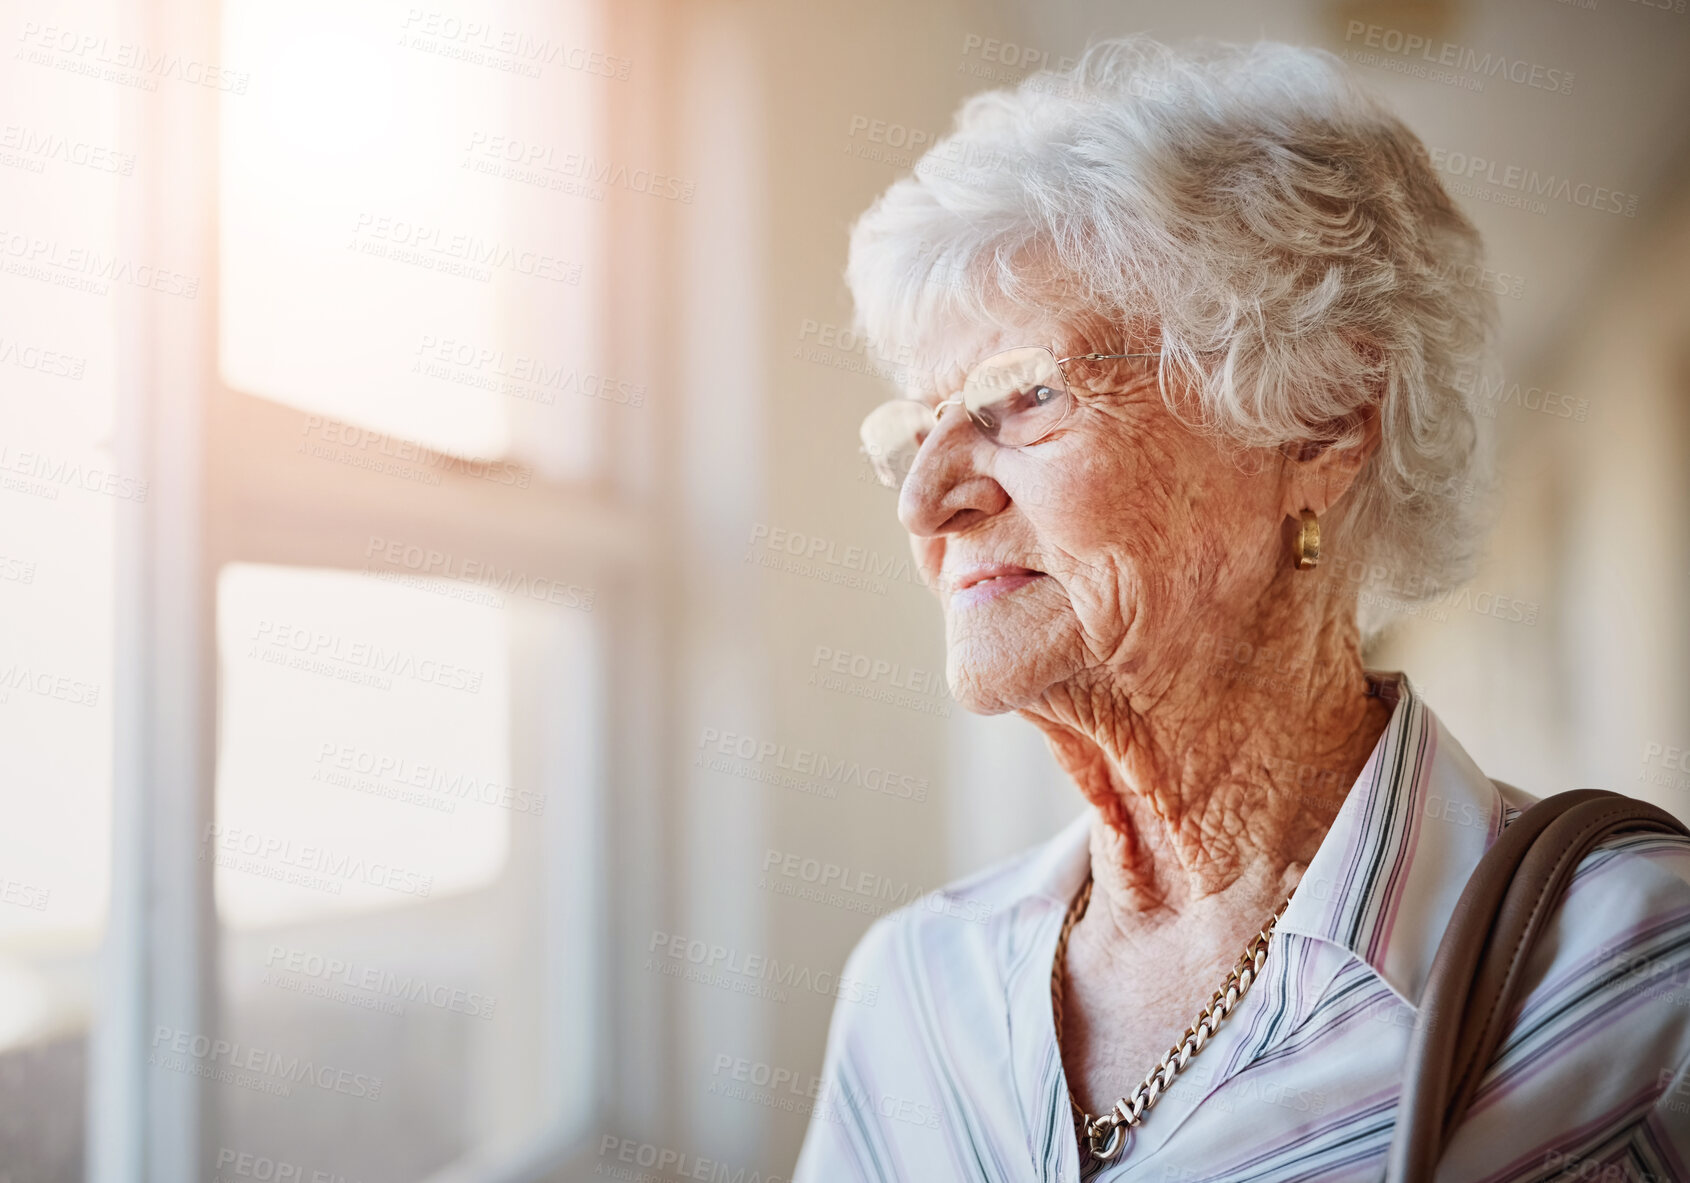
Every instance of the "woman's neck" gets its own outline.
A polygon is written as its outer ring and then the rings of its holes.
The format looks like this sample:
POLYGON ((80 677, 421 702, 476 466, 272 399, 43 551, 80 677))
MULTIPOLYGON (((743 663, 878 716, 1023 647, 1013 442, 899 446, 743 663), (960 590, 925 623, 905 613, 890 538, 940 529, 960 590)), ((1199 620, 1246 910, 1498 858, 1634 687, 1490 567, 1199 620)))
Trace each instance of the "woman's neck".
POLYGON ((1044 730, 1055 757, 1098 811, 1092 839, 1094 890, 1118 917, 1150 919, 1165 909, 1176 915, 1212 896, 1283 897, 1302 874, 1391 717, 1391 704, 1369 691, 1351 608, 1339 603, 1309 617, 1307 629, 1284 631, 1285 616, 1226 631, 1192 629, 1189 642, 1158 678, 1127 678, 1106 667, 1052 689, 1037 707, 1021 711, 1044 730))

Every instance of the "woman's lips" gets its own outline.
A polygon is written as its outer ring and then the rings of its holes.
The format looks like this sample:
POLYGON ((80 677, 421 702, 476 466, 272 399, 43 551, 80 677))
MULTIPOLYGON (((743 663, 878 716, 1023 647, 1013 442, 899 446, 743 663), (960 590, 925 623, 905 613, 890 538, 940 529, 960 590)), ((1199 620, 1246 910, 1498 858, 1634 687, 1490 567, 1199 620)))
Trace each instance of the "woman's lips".
POLYGON ((954 606, 965 607, 978 605, 1008 594, 1037 580, 1045 577, 1044 573, 1017 566, 994 566, 978 568, 964 572, 954 581, 951 602, 954 606))

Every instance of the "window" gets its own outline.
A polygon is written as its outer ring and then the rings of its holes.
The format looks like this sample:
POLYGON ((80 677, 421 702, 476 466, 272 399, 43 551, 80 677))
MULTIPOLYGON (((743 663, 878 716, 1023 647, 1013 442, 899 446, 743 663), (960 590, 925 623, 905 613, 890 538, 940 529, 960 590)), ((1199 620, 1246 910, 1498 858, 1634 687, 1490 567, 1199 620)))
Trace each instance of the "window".
MULTIPOLYGON (((0 827, 0 1160, 15 1177, 128 1181, 259 1176, 513 1183, 591 1171, 607 1137, 640 1138, 670 1119, 676 1051, 689 1032, 718 1034, 726 1004, 641 967, 652 934, 681 924, 684 821, 701 813, 750 860, 755 813, 688 794, 684 730, 723 684, 688 665, 739 640, 702 610, 678 558, 701 537, 740 537, 755 514, 757 423, 764 392, 749 292, 757 289, 755 137, 705 143, 700 129, 749 129, 750 88, 676 86, 672 58, 713 81, 744 78, 743 37, 597 4, 499 0, 467 10, 216 0, 127 0, 62 21, 65 38, 32 23, 0 83, 27 147, 1 156, 0 263, 46 246, 47 262, 0 266, 0 733, 8 759, 8 827, 0 827)), ((737 612, 754 613, 752 573, 719 557, 707 585, 737 612)), ((728 1141, 760 1117, 739 1111, 712 1127, 728 1141)))
POLYGON ((606 1048, 618 971, 606 944, 614 782, 641 737, 605 722, 611 697, 657 658, 631 624, 646 601, 650 510, 633 500, 629 459, 647 451, 649 376, 605 360, 605 194, 578 182, 603 153, 606 87, 616 82, 597 5, 477 4, 473 18, 414 8, 250 1, 121 5, 4 76, 19 111, 130 165, 113 173, 9 185, 6 224, 33 240, 142 264, 171 283, 92 286, 74 268, 1 274, 0 359, 27 350, 31 373, 8 376, 0 441, 0 738, 7 744, 11 821, 0 833, 0 1136, 17 1178, 226 1178, 263 1162, 305 1178, 533 1179, 586 1153, 616 1080, 606 1048), (82 31, 177 63, 177 71, 123 78, 75 69, 82 31))
POLYGON ((469 22, 444 12, 228 0, 222 8, 221 60, 252 82, 219 100, 219 271, 210 502, 225 507, 212 550, 217 620, 215 796, 198 844, 214 895, 216 977, 206 1023, 225 1062, 172 1034, 171 1067, 225 1069, 205 1108, 203 1149, 217 1164, 251 1154, 337 1177, 426 1178, 451 1166, 488 1178, 500 1162, 557 1160, 590 1131, 605 969, 598 949, 604 781, 596 714, 615 641, 600 590, 622 578, 600 539, 619 507, 602 468, 632 401, 595 359, 600 203, 558 189, 572 158, 593 156, 604 79, 558 66, 549 48, 593 44, 592 8, 484 7, 469 22))

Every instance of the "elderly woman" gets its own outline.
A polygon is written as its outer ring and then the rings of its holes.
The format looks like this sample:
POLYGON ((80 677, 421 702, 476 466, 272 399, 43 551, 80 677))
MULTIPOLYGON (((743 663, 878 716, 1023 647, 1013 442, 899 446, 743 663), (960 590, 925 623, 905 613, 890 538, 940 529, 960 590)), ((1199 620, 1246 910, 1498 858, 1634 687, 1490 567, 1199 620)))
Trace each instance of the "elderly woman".
MULTIPOLYGON (((1039 727, 1091 809, 1057 838, 942 893, 987 908, 910 907, 873 925, 845 972, 878 987, 877 1005, 836 1009, 817 1108, 796 1176, 803 1181, 1380 1179, 1418 1000, 1456 898, 1483 852, 1533 797, 1486 779, 1403 675, 1364 668, 1361 609, 1438 595, 1463 580, 1476 546, 1470 501, 1452 492, 1485 477, 1483 440, 1453 378, 1482 357, 1494 313, 1475 230, 1438 184, 1419 140, 1321 53, 1271 44, 1182 55, 1135 39, 1096 45, 1073 71, 969 100, 953 132, 854 227, 848 273, 863 328, 879 348, 913 359, 904 394, 866 419, 862 437, 943 611, 952 692, 977 713, 1015 712, 1039 727), (1168 1088, 1147 1084, 1198 1025, 1168 1088)), ((1524 1000, 1441 1162, 1447 1179, 1690 1178, 1690 1016, 1670 993, 1690 972, 1690 858, 1682 841, 1613 839, 1583 864, 1531 966, 1524 1000)))

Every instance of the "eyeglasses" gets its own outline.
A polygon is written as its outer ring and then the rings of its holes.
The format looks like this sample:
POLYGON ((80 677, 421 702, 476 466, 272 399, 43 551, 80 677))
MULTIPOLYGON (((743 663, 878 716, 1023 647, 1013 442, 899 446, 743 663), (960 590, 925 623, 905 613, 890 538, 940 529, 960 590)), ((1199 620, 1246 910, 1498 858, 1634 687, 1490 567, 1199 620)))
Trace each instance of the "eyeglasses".
POLYGON ((1068 384, 1064 367, 1067 362, 1159 357, 1160 353, 1088 354, 1057 358, 1052 350, 1040 345, 1003 350, 980 361, 966 375, 961 393, 930 408, 914 399, 894 399, 874 409, 859 428, 862 447, 882 484, 897 489, 913 466, 921 445, 946 408, 959 404, 980 432, 1002 447, 1024 447, 1043 441, 1067 419, 1075 401, 1068 384))

